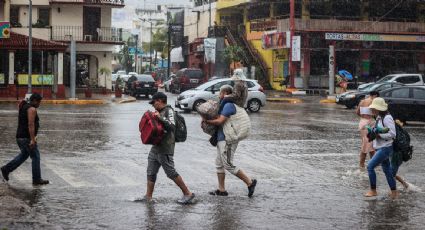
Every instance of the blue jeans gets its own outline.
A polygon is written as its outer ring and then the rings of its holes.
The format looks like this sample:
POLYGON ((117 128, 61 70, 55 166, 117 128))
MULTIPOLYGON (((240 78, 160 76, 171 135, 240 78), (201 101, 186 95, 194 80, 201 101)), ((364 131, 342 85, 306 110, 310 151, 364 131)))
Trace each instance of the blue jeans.
POLYGON ((388 183, 391 190, 396 190, 396 183, 392 172, 392 168, 390 164, 390 156, 393 152, 393 148, 394 147, 391 146, 387 147, 379 148, 373 157, 369 162, 367 168, 369 176, 370 184, 371 189, 376 189, 376 174, 374 169, 375 169, 380 163, 384 172, 388 183))
POLYGON ((32 161, 32 177, 33 181, 37 181, 41 180, 40 158, 40 154, 37 145, 32 149, 31 150, 29 146, 30 142, 30 139, 26 138, 17 138, 17 143, 20 149, 21 153, 6 165, 5 164, 4 168, 7 172, 11 173, 30 157, 31 157, 32 161))

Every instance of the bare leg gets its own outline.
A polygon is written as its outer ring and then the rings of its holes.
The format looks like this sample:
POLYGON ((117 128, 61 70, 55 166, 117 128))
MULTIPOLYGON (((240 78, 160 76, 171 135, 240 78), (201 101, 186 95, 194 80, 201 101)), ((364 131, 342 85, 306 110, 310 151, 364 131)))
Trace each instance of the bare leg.
POLYGON ((219 191, 223 192, 226 191, 225 188, 225 173, 217 173, 218 183, 219 187, 219 191))
POLYGON ((397 181, 399 181, 404 187, 406 190, 409 186, 408 183, 401 177, 397 175, 395 177, 397 181))
POLYGON ((155 185, 155 182, 149 181, 148 179, 147 183, 147 187, 146 198, 151 199, 152 199, 154 189, 155 185))
POLYGON ((192 194, 187 187, 184 182, 181 176, 177 176, 173 181, 175 182, 182 191, 185 196, 191 196, 192 194))
POLYGON ((241 170, 240 169, 236 175, 237 177, 243 181, 244 181, 244 183, 248 186, 249 186, 253 183, 252 182, 251 178, 250 178, 241 170))
POLYGON ((364 169, 365 167, 365 162, 367 153, 360 153, 360 160, 359 164, 360 168, 364 169))

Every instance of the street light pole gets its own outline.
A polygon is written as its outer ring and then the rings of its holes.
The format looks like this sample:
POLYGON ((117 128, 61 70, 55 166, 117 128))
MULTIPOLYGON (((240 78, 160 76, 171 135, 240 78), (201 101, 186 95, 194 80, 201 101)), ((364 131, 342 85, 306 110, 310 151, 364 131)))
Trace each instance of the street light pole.
POLYGON ((28 18, 29 26, 29 30, 28 47, 28 90, 27 94, 31 94, 32 92, 32 0, 29 0, 29 20, 28 18))
MULTIPOLYGON (((212 30, 211 29, 211 0, 209 0, 209 24, 208 31, 212 30)), ((208 79, 211 79, 211 62, 209 62, 208 65, 208 79)))
POLYGON ((150 49, 149 53, 150 51, 149 58, 150 56, 150 61, 149 68, 151 72, 152 70, 152 42, 153 38, 152 31, 152 20, 148 21, 150 22, 150 40, 149 51, 150 49))

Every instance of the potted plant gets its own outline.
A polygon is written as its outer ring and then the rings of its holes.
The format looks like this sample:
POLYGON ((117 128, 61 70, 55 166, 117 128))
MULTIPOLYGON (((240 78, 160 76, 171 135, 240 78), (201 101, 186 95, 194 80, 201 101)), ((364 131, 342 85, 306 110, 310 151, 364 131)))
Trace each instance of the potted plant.
POLYGON ((108 80, 112 79, 110 78, 111 70, 109 68, 105 67, 101 67, 98 72, 99 72, 100 75, 103 76, 104 82, 104 88, 103 93, 106 94, 107 92, 107 80, 108 80))
POLYGON ((85 90, 85 97, 87 98, 91 98, 92 96, 92 88, 97 85, 97 80, 95 79, 86 78, 84 81, 86 86, 87 86, 85 90))
POLYGON ((118 98, 122 97, 122 90, 124 81, 123 80, 121 77, 117 77, 115 84, 115 97, 118 98))

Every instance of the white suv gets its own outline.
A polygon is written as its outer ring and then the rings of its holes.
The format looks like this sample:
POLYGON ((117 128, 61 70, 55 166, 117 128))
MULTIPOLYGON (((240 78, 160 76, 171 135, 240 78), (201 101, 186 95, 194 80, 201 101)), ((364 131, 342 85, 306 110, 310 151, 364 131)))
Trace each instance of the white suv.
MULTIPOLYGON (((229 78, 225 78, 223 79, 218 79, 204 83, 196 88, 186 91, 182 93, 178 96, 174 106, 183 110, 196 110, 197 106, 209 100, 219 101, 219 95, 220 87, 224 85, 234 85, 234 82, 229 78)), ((248 87, 248 94, 247 99, 245 104, 245 108, 252 112, 256 112, 260 111, 261 107, 266 105, 266 96, 263 91, 263 89, 256 80, 244 79, 248 87)))
POLYGON ((394 82, 401 83, 405 85, 424 85, 425 80, 422 74, 392 74, 384 77, 380 79, 376 82, 367 83, 360 85, 359 84, 358 90, 362 90, 374 84, 388 82, 394 82))

